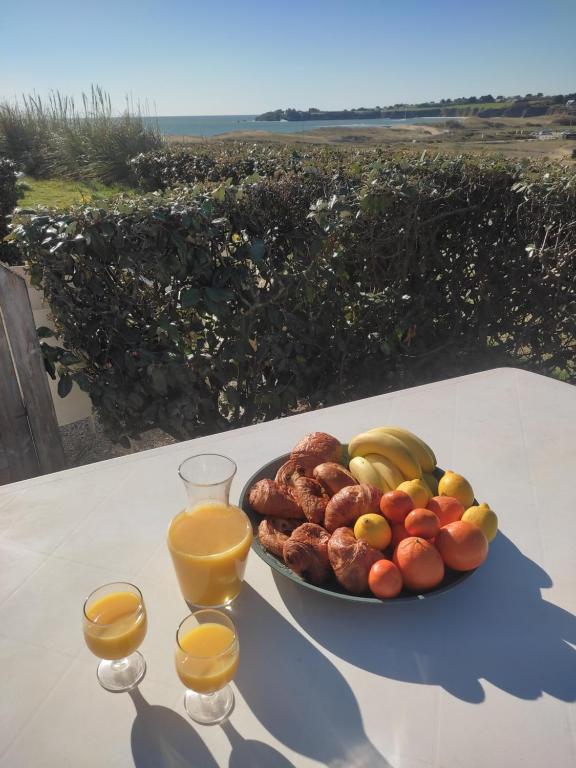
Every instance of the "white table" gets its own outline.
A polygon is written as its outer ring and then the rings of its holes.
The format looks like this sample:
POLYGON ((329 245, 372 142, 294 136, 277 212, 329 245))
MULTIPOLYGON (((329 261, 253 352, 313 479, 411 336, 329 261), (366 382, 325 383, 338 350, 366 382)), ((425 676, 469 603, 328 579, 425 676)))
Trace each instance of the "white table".
POLYGON ((0 767, 5 768, 150 766, 225 766, 273 768, 291 765, 378 766, 575 767, 576 761, 576 439, 576 388, 515 369, 500 369, 284 419, 42 477, 0 488, 0 767), (379 607, 351 605, 313 594, 274 574, 252 552, 243 590, 233 609, 242 648, 235 709, 225 727, 194 727, 182 708, 183 690, 173 670, 174 630, 187 611, 179 593, 165 544, 166 526, 185 500, 176 467, 187 454, 214 450, 235 457, 240 468, 231 493, 234 501, 250 474, 272 457, 286 451, 306 432, 325 429, 344 441, 363 428, 394 422, 415 430, 434 446, 441 466, 457 470, 471 479, 479 500, 488 500, 500 516, 501 529, 485 565, 460 587, 440 597, 415 604, 379 607), (149 670, 137 696, 108 694, 99 687, 95 675, 97 661, 84 647, 81 632, 82 599, 96 586, 113 580, 130 580, 142 587, 149 614, 149 632, 142 648, 149 670))

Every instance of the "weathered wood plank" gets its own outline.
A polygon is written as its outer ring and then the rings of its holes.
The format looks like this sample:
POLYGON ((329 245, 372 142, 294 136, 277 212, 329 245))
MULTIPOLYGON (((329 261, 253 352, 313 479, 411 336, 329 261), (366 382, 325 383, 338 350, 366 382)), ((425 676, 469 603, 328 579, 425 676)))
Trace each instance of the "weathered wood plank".
POLYGON ((54 406, 47 380, 25 281, 6 267, 0 265, 0 306, 15 363, 22 396, 36 451, 41 473, 48 473, 66 468, 65 457, 60 434, 58 428, 54 406))
POLYGON ((24 406, 3 322, 0 314, 0 483, 14 482, 41 474, 32 436, 28 423, 24 406))

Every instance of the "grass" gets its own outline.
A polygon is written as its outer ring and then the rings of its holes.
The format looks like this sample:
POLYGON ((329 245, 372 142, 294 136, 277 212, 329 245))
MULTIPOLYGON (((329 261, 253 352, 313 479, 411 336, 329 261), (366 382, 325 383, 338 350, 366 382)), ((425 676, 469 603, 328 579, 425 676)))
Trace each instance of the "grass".
POLYGON ((21 171, 36 178, 51 178, 88 179, 108 184, 128 182, 130 177, 129 160, 137 154, 159 148, 164 144, 156 126, 146 123, 141 112, 128 104, 120 116, 113 111, 109 95, 98 87, 92 87, 90 94, 82 94, 82 104, 78 109, 73 99, 57 92, 51 94, 46 102, 36 95, 25 97, 18 102, 0 101, 0 153, 13 160, 21 171))
POLYGON ((122 192, 131 191, 118 185, 107 186, 99 182, 92 182, 88 183, 73 180, 59 179, 33 179, 29 177, 23 177, 21 181, 23 192, 17 203, 20 208, 30 208, 34 209, 39 207, 58 208, 64 208, 74 204, 95 201, 109 198, 122 192))

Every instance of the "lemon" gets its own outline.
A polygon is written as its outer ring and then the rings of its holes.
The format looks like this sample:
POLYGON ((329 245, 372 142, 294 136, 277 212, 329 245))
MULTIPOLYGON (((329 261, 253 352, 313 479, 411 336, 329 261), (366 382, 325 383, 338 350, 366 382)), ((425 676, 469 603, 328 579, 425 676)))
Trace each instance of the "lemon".
POLYGON ((385 549, 389 544, 391 540, 392 534, 390 526, 385 518, 378 514, 372 513, 368 513, 359 517, 354 526, 354 534, 356 539, 364 541, 376 549, 385 549))
POLYGON ((438 495, 438 480, 433 474, 429 473, 423 473, 423 479, 430 490, 432 497, 438 495))
POLYGON ((470 484, 463 476, 451 471, 446 471, 440 480, 438 486, 438 492, 440 496, 449 496, 457 499, 466 509, 472 505, 474 500, 474 493, 470 484))
POLYGON ((426 483, 423 480, 417 479, 405 481, 397 486, 396 490, 402 491, 408 494, 411 498, 415 508, 425 508, 432 497, 431 491, 426 483))
POLYGON ((461 519, 469 522, 475 525, 481 529, 490 543, 495 538, 498 528, 498 519, 496 514, 487 503, 483 503, 477 506, 470 506, 463 514, 461 519))

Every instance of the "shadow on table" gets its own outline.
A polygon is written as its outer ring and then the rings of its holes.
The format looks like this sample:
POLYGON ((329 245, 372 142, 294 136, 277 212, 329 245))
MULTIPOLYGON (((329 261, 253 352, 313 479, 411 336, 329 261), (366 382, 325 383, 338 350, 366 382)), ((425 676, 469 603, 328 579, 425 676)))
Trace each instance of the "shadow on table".
POLYGON ((192 725, 185 719, 167 707, 149 704, 137 688, 129 693, 136 708, 137 715, 132 725, 131 740, 132 754, 136 768, 218 768, 218 764, 192 725))
MULTIPOLYGON (((390 768, 390 764, 367 738, 356 699, 344 677, 328 659, 246 582, 231 610, 240 637, 240 663, 235 682, 246 702, 260 722, 276 739, 295 751, 327 765, 351 768, 390 768)), ((278 753, 272 754, 269 747, 258 742, 247 741, 235 747, 236 755, 231 755, 230 766, 252 765, 267 768, 282 768, 291 764, 278 753), (247 758, 250 753, 255 757, 251 763, 247 758)), ((230 741, 237 738, 228 731, 230 741)))
POLYGON ((492 544, 486 564, 461 585, 449 592, 423 601, 379 606, 351 604, 329 598, 323 598, 275 573, 274 578, 287 608, 304 630, 324 647, 346 661, 376 674, 403 681, 441 686, 456 697, 475 704, 484 701, 485 693, 480 681, 484 679, 501 689, 522 699, 536 699, 544 693, 566 702, 576 701, 576 652, 568 643, 576 643, 576 616, 542 599, 540 590, 553 584, 542 568, 521 553, 513 543, 500 532, 492 544))
POLYGON ((292 763, 271 746, 257 740, 248 740, 243 738, 230 721, 226 721, 222 726, 232 748, 228 764, 229 768, 248 768, 254 766, 254 768, 295 768, 292 763))

